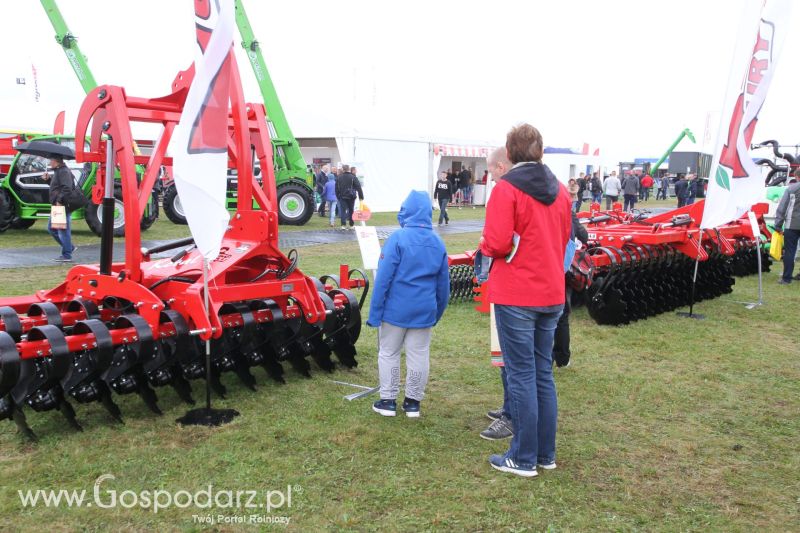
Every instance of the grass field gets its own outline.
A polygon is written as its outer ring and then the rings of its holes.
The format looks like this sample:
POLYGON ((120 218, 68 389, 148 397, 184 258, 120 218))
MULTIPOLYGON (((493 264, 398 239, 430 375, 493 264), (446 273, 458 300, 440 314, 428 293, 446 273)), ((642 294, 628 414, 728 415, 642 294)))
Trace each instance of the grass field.
MULTIPOLYGON (((41 438, 38 444, 25 443, 8 421, 0 425, 0 527, 6 531, 206 530, 192 515, 208 515, 209 510, 171 507, 155 513, 141 508, 22 508, 17 490, 84 489, 90 502, 95 479, 104 474, 114 475, 102 484, 101 500, 110 502, 108 491, 200 490, 212 485, 214 491, 293 489, 292 506, 273 510, 274 515, 290 517, 289 531, 431 531, 792 531, 800 525, 800 416, 800 351, 797 346, 797 307, 800 285, 777 286, 777 265, 764 277, 766 306, 749 311, 735 301, 756 299, 756 278, 738 279, 733 294, 695 306, 706 321, 685 320, 670 313, 622 327, 598 327, 581 308, 572 314, 573 365, 555 372, 559 396, 558 469, 530 480, 495 472, 487 463, 488 455, 504 451, 506 443, 488 442, 477 437, 488 421, 483 413, 501 404, 499 374, 488 363, 488 318, 465 304, 453 304, 433 333, 430 384, 420 420, 381 418, 369 409, 374 397, 348 402, 341 397, 355 390, 331 383, 331 379, 369 385, 377 382, 375 331, 366 327, 358 343, 359 368, 330 374, 317 370, 309 380, 287 370, 287 385, 275 385, 258 369, 259 391, 247 391, 232 375, 223 378, 231 393, 216 405, 241 411, 235 422, 218 429, 181 428, 174 421, 187 410, 171 390, 158 390, 163 417, 152 416, 137 397, 117 397, 127 424, 118 427, 98 405, 76 405, 85 432, 75 434, 57 413, 29 413, 29 422, 41 438)), ((300 249, 300 269, 315 275, 336 271, 339 263, 360 264, 356 243, 300 249)), ((0 270, 0 295, 26 294, 62 280, 63 267, 0 270)), ((477 233, 447 237, 448 251, 457 252, 474 247, 477 233)), ((285 526, 246 526, 216 523, 213 530, 281 529, 285 526)), ((251 515, 253 510, 217 508, 210 514, 251 515)), ((194 383, 195 398, 202 399, 202 384, 194 383)))

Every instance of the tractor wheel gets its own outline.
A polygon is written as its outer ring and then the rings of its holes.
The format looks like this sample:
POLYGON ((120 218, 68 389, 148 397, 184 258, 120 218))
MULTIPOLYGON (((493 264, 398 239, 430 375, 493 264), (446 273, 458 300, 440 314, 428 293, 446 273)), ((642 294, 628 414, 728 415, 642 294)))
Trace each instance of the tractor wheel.
MULTIPOLYGON (((102 207, 90 201, 85 210, 85 219, 92 232, 101 237, 102 229, 102 207)), ((124 214, 124 208, 121 191, 115 190, 114 196, 115 200, 114 229, 114 236, 119 237, 124 236, 125 223, 124 214)))
POLYGON ((159 201, 157 192, 153 190, 148 207, 140 222, 140 229, 144 231, 148 230, 155 222, 159 216, 159 201))
POLYGON ((279 216, 279 224, 292 225, 304 225, 312 216, 315 210, 315 206, 313 192, 306 187, 296 183, 289 183, 277 187, 277 200, 279 216))
POLYGON ((15 209, 13 200, 8 190, 4 189, 0 189, 0 233, 4 232, 10 228, 15 216, 15 209))
POLYGON ((35 218, 29 219, 23 219, 16 216, 11 223, 9 228, 19 230, 24 230, 29 228, 35 224, 36 220, 35 218))
POLYGON ((163 210, 169 220, 176 224, 186 225, 187 223, 186 217, 174 183, 165 189, 163 197, 163 210))

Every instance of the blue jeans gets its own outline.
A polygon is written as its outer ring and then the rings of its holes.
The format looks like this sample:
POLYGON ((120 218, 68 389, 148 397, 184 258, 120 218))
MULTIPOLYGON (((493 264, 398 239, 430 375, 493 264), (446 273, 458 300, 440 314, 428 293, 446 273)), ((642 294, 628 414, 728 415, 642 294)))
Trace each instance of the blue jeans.
POLYGON ((624 211, 628 212, 633 210, 635 206, 637 198, 636 194, 624 194, 624 211))
POLYGON ((71 213, 67 213, 66 222, 66 229, 52 229, 50 220, 48 220, 48 231, 58 243, 61 247, 61 257, 71 259, 74 248, 71 241, 71 213))
POLYGON ((549 464, 555 462, 555 444, 557 420, 557 397, 552 371, 552 350, 555 330, 561 312, 543 313, 528 307, 495 304, 495 315, 500 345, 503 355, 507 402, 514 430, 510 448, 505 455, 524 467, 534 467, 538 464, 549 464))
POLYGON ((508 391, 508 385, 507 374, 504 365, 500 368, 502 387, 503 385, 503 404, 502 409, 503 415, 510 418, 510 411, 508 391))
POLYGON ((789 229, 785 229, 783 233, 784 237, 783 262, 783 270, 782 279, 786 281, 791 281, 794 269, 795 257, 797 252, 798 242, 800 238, 800 230, 789 229))
POLYGON ((327 207, 329 211, 329 217, 330 225, 333 225, 335 220, 335 214, 337 210, 338 206, 337 199, 332 201, 326 201, 327 207))
POLYGON ((447 213, 447 206, 450 198, 438 198, 440 212, 438 220, 438 224, 441 225, 444 219, 449 222, 449 217, 447 213))
POLYGON ((592 193, 592 201, 599 204, 600 202, 601 204, 602 197, 602 193, 592 193))

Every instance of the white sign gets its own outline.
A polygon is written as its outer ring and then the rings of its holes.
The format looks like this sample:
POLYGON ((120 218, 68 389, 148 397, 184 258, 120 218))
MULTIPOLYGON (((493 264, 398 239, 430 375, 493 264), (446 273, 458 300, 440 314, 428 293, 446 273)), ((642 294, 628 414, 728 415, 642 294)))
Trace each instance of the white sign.
POLYGON ((378 266, 378 262, 381 254, 381 249, 377 234, 376 227, 372 226, 356 226, 355 230, 359 245, 362 257, 363 265, 366 270, 376 270, 378 266))
POLYGON ((753 211, 749 211, 748 216, 751 227, 753 234, 754 239, 760 242, 760 231, 757 219, 753 211))

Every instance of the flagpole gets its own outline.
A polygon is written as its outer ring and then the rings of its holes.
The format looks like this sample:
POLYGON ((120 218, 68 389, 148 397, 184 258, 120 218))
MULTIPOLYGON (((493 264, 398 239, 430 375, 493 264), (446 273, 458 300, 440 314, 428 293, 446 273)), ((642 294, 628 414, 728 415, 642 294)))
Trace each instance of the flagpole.
MULTIPOLYGON (((231 422, 233 418, 239 415, 238 411, 231 409, 212 409, 211 404, 211 336, 213 333, 213 327, 208 331, 204 331, 210 336, 205 340, 206 364, 206 407, 195 409, 189 411, 181 418, 177 419, 177 422, 184 425, 220 426, 231 422)), ((208 284, 209 266, 208 258, 203 257, 203 271, 204 305, 206 316, 210 318, 210 309, 208 284)))
MULTIPOLYGON (((206 410, 211 412, 211 389, 210 385, 211 379, 211 336, 205 341, 206 357, 206 410)), ((209 270, 208 258, 203 258, 203 273, 204 295, 204 308, 206 315, 210 317, 209 308, 208 272, 209 270)))
POLYGON ((695 301, 695 295, 696 281, 699 265, 700 253, 704 231, 701 229, 699 234, 696 258, 695 263, 693 276, 690 297, 689 312, 676 312, 677 315, 687 318, 691 318, 699 320, 704 320, 706 316, 699 314, 693 314, 693 308, 695 301))
POLYGON ((761 241, 760 234, 757 238, 757 245, 755 249, 757 254, 758 274, 758 295, 759 293, 758 306, 763 305, 763 291, 762 268, 762 264, 761 241))

